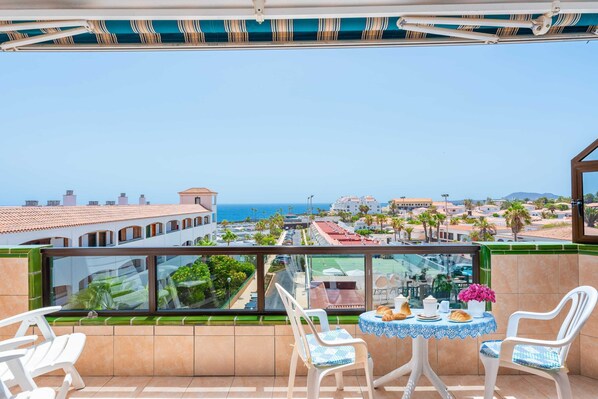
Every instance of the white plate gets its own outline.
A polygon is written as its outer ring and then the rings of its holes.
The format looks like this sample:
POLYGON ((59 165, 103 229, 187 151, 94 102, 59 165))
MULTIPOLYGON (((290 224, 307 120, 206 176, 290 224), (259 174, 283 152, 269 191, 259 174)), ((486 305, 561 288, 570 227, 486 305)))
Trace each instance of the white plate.
POLYGON ((427 322, 431 322, 438 321, 442 319, 442 317, 438 315, 438 316, 432 318, 428 317, 424 317, 420 315, 416 315, 419 317, 415 318, 420 321, 427 322))
MULTIPOLYGON (((405 319, 409 319, 414 317, 413 313, 412 315, 407 316, 405 319)), ((382 318, 382 315, 375 314, 375 317, 380 318, 382 318)), ((397 320, 395 321, 399 321, 401 320, 397 320)))
POLYGON ((437 318, 431 319, 427 319, 421 318, 418 317, 417 320, 421 322, 436 322, 441 320, 443 319, 439 317, 437 318))
POLYGON ((450 322, 455 323, 469 323, 473 321, 473 319, 468 320, 464 321, 459 321, 450 319, 446 319, 450 322))

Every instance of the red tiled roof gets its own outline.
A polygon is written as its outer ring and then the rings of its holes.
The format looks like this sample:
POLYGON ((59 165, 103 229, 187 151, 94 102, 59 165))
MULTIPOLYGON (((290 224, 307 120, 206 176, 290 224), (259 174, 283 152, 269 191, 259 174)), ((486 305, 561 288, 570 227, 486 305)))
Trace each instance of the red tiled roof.
POLYGON ((133 205, 111 206, 66 206, 48 207, 0 207, 0 234, 69 227, 84 225, 123 221, 128 220, 183 215, 210 211, 199 205, 189 204, 191 205, 133 205))
POLYGON ((322 233, 326 234, 330 239, 329 241, 336 242, 340 245, 374 245, 378 244, 375 241, 354 233, 351 233, 335 223, 327 221, 319 221, 315 223, 322 233))
POLYGON ((215 192, 207 188, 202 187, 200 188, 190 188, 186 190, 180 192, 177 194, 217 194, 217 192, 215 192))

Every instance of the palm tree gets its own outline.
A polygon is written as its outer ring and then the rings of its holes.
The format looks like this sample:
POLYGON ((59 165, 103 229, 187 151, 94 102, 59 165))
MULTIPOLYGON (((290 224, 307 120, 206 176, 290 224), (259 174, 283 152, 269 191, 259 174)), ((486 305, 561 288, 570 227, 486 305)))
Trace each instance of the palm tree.
POLYGON ((226 229, 227 227, 230 223, 225 219, 223 220, 222 220, 220 224, 222 225, 222 227, 226 229))
POLYGON ((382 230, 385 222, 386 222, 387 218, 386 215, 382 214, 377 214, 375 217, 377 222, 380 226, 380 230, 382 230))
POLYGON ((257 208, 251 208, 251 212, 253 213, 253 220, 256 220, 256 214, 258 210, 257 208))
POLYGON ((264 231, 267 227, 265 221, 261 220, 259 220, 255 225, 255 230, 259 232, 260 232, 264 231))
POLYGON ((584 218, 587 225, 587 227, 593 228, 598 220, 598 208, 586 206, 584 210, 584 218))
POLYGON ((473 227, 474 225, 474 232, 478 233, 475 239, 472 235, 472 240, 494 241, 494 236, 497 232, 495 224, 489 222, 486 218, 482 216, 474 222, 473 227))
POLYGON ((554 214, 556 210, 556 205, 554 203, 550 203, 547 207, 547 209, 552 213, 550 214, 554 214))
POLYGON ((474 204, 472 199, 464 199, 463 202, 463 204, 465 208, 467 211, 468 215, 470 215, 474 208, 474 204))
POLYGON ((417 220, 422 223, 423 231, 424 229, 425 242, 429 242, 428 230, 427 229, 429 224, 431 220, 431 216, 429 212, 425 211, 423 212, 417 216, 417 220))
MULTIPOLYGON (((439 233, 440 227, 443 224, 447 217, 446 215, 441 213, 438 213, 434 215, 434 216, 436 224, 436 234, 437 240, 439 243, 440 239, 439 233)), ((448 230, 444 233, 446 233, 446 239, 448 242, 448 230)))
POLYGON ((222 238, 226 243, 227 241, 227 246, 230 246, 230 242, 234 241, 237 239, 237 235, 231 231, 227 229, 226 229, 224 234, 223 234, 222 238))
POLYGON ((370 209, 369 206, 365 205, 360 205, 359 208, 359 212, 364 215, 367 215, 370 209))
POLYGON ((404 228, 407 235, 407 240, 410 241, 411 241, 411 236, 414 228, 412 226, 408 226, 404 228))
POLYGON ((540 210, 538 209, 543 209, 546 203, 545 204, 544 198, 541 197, 537 199, 534 202, 535 209, 540 210))
POLYGON ((493 199, 489 197, 487 197, 486 202, 485 201, 486 205, 495 205, 495 203, 493 199))
POLYGON ((196 246, 216 246, 217 244, 213 241, 206 237, 205 237, 196 243, 196 246))
POLYGON ((394 232, 394 241, 397 241, 397 231, 399 234, 399 238, 400 236, 400 232, 405 228, 404 221, 405 220, 401 219, 395 217, 391 219, 391 226, 394 232))
POLYGON ((525 225, 531 224, 531 217, 527 209, 526 210, 520 202, 516 202, 511 205, 506 211, 504 215, 506 222, 507 226, 511 228, 514 236, 514 241, 517 242, 518 237, 518 233, 522 231, 525 225))
POLYGON ((389 205, 389 211, 391 215, 395 215, 397 211, 398 207, 397 203, 395 201, 391 201, 389 205))
POLYGON ((368 215, 366 214, 364 218, 364 220, 365 224, 369 227, 373 224, 374 220, 373 216, 372 215, 368 215))

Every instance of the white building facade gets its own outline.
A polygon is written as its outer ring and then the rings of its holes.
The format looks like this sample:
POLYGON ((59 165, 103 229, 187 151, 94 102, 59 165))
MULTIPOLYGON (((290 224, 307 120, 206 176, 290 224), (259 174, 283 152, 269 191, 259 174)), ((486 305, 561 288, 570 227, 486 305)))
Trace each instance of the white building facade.
POLYGON ((376 214, 381 212, 381 207, 379 202, 372 196, 364 196, 360 197, 354 196, 345 196, 338 199, 332 204, 331 209, 332 212, 336 212, 343 211, 348 212, 354 215, 360 213, 360 206, 364 205, 369 207, 368 214, 376 214))
POLYGON ((110 247, 121 246, 136 247, 185 246, 194 245, 203 239, 214 239, 217 218, 216 193, 203 189, 190 189, 179 193, 181 204, 163 205, 126 205, 121 201, 122 205, 83 205, 20 207, 0 207, 0 245, 52 245, 56 247, 110 247))

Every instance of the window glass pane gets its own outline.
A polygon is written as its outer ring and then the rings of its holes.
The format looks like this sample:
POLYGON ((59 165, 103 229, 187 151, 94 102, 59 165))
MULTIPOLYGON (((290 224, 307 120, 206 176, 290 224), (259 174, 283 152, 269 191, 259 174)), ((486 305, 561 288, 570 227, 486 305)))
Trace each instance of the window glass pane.
POLYGON ((51 301, 53 305, 62 305, 64 310, 148 310, 148 281, 146 257, 114 256, 87 257, 66 257, 54 258, 51 271, 51 301))
POLYGON ((394 306, 394 298, 400 294, 409 298, 410 307, 421 308, 423 299, 430 294, 440 301, 449 300, 451 308, 461 308, 457 298, 458 293, 472 282, 473 273, 471 256, 458 254, 432 254, 428 255, 406 254, 397 254, 393 255, 378 255, 373 260, 373 300, 374 308, 380 305, 394 306))
POLYGON ((157 256, 158 308, 162 310, 193 309, 245 309, 244 300, 252 296, 252 292, 257 292, 257 286, 255 272, 255 256, 236 256, 215 255, 211 256, 157 256))
POLYGON ((598 148, 597 148, 592 151, 592 152, 582 159, 582 161, 594 161, 598 160, 598 148))
POLYGON ((265 266, 268 271, 265 282, 266 286, 266 310, 285 310, 273 283, 279 283, 305 308, 321 308, 329 311, 346 310, 365 310, 364 259, 363 255, 272 255, 265 258, 265 266))
POLYGON ((598 236, 598 172, 588 172, 582 174, 583 183, 584 205, 584 235, 598 236))

